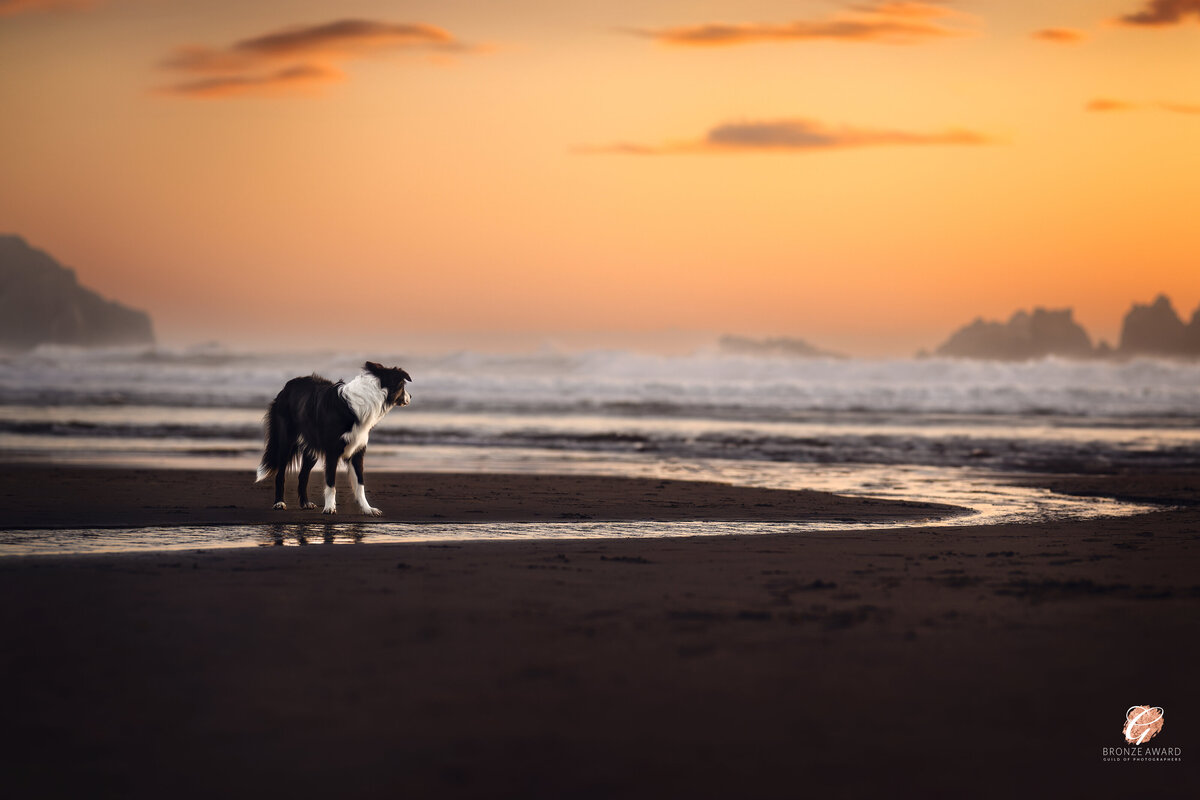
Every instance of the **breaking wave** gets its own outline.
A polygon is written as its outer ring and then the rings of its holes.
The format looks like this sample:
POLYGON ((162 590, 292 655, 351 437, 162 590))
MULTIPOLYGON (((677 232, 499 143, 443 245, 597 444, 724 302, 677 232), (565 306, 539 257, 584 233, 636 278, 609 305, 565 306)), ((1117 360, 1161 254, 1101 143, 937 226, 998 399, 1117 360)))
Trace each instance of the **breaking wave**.
POLYGON ((314 371, 331 378, 351 377, 366 358, 401 364, 414 376, 412 406, 389 417, 372 436, 372 444, 470 447, 637 454, 650 458, 712 458, 786 462, 957 465, 1052 472, 1200 466, 1200 363, 1141 359, 1123 362, 1048 359, 1021 364, 939 359, 866 360, 766 357, 700 352, 684 356, 662 356, 624 351, 542 352, 516 355, 463 352, 434 356, 375 353, 262 354, 209 348, 85 350, 50 346, 0 360, 0 449, 69 447, 71 440, 118 444, 132 439, 188 442, 193 449, 220 441, 219 450, 258 448, 264 407, 287 379, 314 371))

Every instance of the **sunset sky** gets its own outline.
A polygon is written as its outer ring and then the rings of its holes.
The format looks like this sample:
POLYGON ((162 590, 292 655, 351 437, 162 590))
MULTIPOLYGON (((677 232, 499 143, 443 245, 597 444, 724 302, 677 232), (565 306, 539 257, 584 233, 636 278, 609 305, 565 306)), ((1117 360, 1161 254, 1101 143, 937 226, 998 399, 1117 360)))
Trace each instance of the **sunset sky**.
POLYGON ((1200 300, 1200 0, 984 0, 889 2, 738 0, 343 2, 193 0, 0 0, 0 233, 15 233, 77 270, 83 283, 152 314, 162 340, 177 344, 208 340, 407 349, 416 342, 661 339, 679 332, 798 336, 824 347, 863 355, 903 355, 934 346, 973 317, 1005 318, 1018 307, 1071 306, 1093 336, 1114 340, 1124 310, 1166 291, 1186 320, 1200 300))

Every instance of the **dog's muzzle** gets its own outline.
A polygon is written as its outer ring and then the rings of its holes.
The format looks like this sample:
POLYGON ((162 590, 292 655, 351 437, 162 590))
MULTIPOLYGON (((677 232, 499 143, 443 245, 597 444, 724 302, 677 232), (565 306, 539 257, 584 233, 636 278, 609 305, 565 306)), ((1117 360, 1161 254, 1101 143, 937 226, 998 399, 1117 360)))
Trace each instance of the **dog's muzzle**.
POLYGON ((400 396, 398 399, 397 406, 402 407, 408 405, 411 401, 412 397, 407 391, 406 389, 402 389, 400 396))

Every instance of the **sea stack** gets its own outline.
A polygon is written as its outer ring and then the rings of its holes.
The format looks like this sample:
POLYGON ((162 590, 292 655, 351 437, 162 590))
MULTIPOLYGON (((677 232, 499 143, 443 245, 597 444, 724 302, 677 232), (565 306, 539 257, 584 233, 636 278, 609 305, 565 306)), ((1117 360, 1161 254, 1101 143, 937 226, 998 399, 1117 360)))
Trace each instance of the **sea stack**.
POLYGON ((1176 312, 1169 298, 1164 294, 1159 294, 1151 305, 1135 304, 1124 318, 1118 351, 1123 355, 1152 355, 1173 356, 1200 355, 1200 308, 1192 317, 1191 324, 1185 325, 1176 312))
POLYGON ((1004 360, 1023 360, 1040 358, 1053 355, 1080 358, 1093 356, 1094 350, 1088 334, 1074 319, 1072 309, 1050 310, 1036 307, 1031 313, 1022 310, 1014 313, 1007 323, 978 319, 957 331, 935 351, 938 356, 1004 360))

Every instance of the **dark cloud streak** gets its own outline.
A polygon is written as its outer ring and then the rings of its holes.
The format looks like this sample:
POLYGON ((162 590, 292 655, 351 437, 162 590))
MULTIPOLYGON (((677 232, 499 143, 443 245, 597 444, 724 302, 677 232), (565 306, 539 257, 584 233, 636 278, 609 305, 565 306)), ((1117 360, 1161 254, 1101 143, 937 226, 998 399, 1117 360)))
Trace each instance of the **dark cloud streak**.
POLYGON ((809 119, 786 119, 780 120, 724 123, 713 128, 700 140, 654 146, 625 142, 604 146, 578 148, 576 152, 587 154, 650 155, 687 154, 725 154, 759 152, 805 152, 875 146, 906 145, 976 145, 992 143, 991 137, 970 130, 952 129, 938 132, 924 133, 845 126, 833 127, 809 119))
POLYGON ((258 90, 275 90, 340 80, 344 77, 340 72, 329 68, 312 65, 296 65, 265 74, 216 76, 177 83, 168 88, 171 93, 195 97, 221 97, 258 90))
POLYGON ((338 66, 341 62, 392 51, 465 52, 472 49, 438 26, 416 23, 393 23, 356 19, 344 19, 316 25, 295 26, 240 40, 227 47, 217 48, 200 45, 181 46, 160 63, 167 70, 198 76, 163 87, 162 92, 184 96, 209 98, 245 94, 274 94, 311 87, 345 77, 338 66))
POLYGON ((237 42, 231 50, 278 57, 303 55, 316 51, 354 51, 365 46, 406 46, 455 47, 460 46, 448 32, 435 26, 419 24, 394 24, 358 19, 344 19, 320 25, 295 27, 237 42))
POLYGON ((780 23, 732 23, 714 22, 656 29, 624 28, 622 32, 652 39, 667 45, 702 47, 715 47, 768 42, 808 41, 825 40, 898 44, 913 44, 922 41, 967 35, 966 31, 948 27, 937 20, 957 14, 941 6, 918 2, 884 2, 867 5, 850 6, 848 12, 821 20, 798 20, 780 23))
POLYGON ((1200 0, 1146 0, 1143 9, 1137 12, 1121 16, 1118 21, 1123 24, 1133 26, 1166 26, 1182 24, 1189 15, 1195 16, 1200 21, 1200 0))

